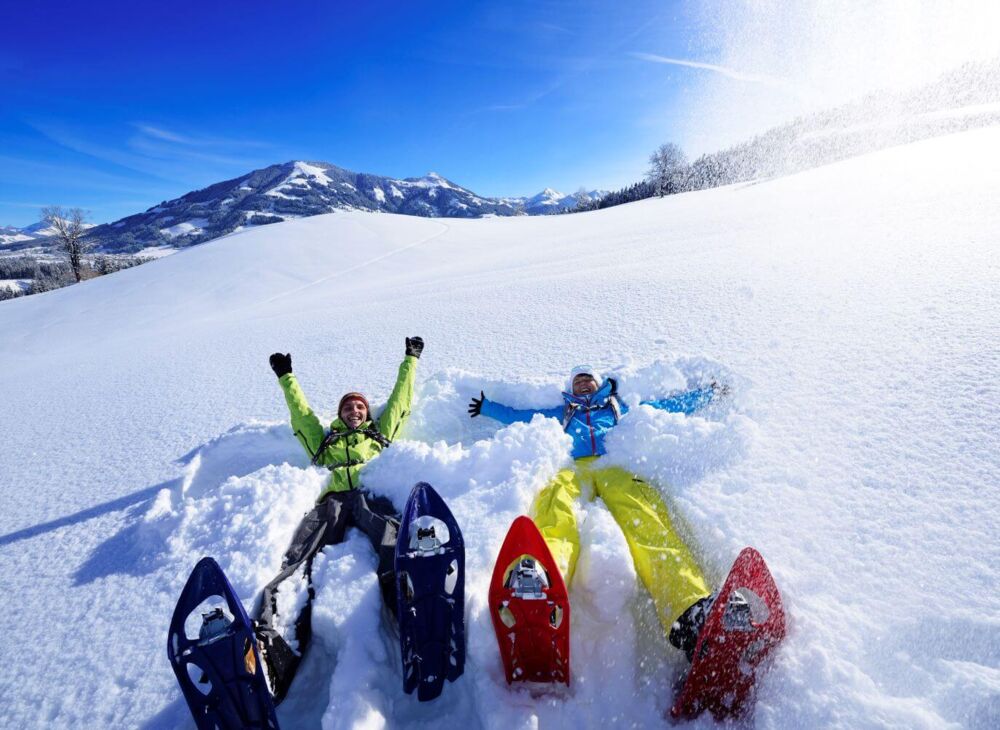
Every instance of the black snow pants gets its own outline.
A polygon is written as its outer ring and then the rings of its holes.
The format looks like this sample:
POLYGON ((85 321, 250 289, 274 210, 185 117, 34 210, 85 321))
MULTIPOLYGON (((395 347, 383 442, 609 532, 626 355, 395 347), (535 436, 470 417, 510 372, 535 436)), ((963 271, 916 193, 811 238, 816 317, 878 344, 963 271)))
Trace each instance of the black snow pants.
POLYGON ((311 612, 314 595, 311 578, 311 567, 314 556, 326 546, 343 542, 349 526, 357 527, 366 534, 378 557, 377 572, 383 599, 392 616, 396 615, 396 585, 393 564, 400 517, 390 500, 355 489, 343 492, 330 492, 302 519, 284 556, 281 571, 264 589, 259 615, 255 623, 258 642, 264 654, 275 702, 280 702, 286 694, 300 662, 311 639, 311 612), (277 595, 283 582, 295 574, 304 565, 309 586, 306 604, 294 622, 298 649, 297 655, 274 627, 274 618, 277 611, 277 595))

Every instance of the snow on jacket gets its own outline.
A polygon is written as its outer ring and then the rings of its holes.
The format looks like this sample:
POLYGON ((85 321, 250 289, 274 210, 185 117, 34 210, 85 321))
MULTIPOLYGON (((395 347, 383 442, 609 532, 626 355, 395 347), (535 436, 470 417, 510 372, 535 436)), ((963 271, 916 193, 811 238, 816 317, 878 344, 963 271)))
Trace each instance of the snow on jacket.
MULTIPOLYGON (((606 454, 604 443, 605 435, 618 423, 619 417, 628 411, 627 405, 615 396, 616 382, 611 378, 607 378, 598 390, 589 396, 576 396, 570 393, 563 392, 564 405, 546 409, 516 409, 484 398, 480 413, 503 423, 528 422, 537 414, 558 419, 564 422, 564 429, 573 439, 572 457, 576 459, 606 454)), ((640 402, 658 409, 689 415, 709 403, 714 395, 713 389, 709 387, 684 392, 663 399, 640 402)))
POLYGON ((340 492, 360 487, 360 471, 368 460, 376 456, 394 439, 408 416, 411 408, 417 358, 408 354, 400 365, 395 386, 382 412, 376 420, 368 419, 356 429, 352 429, 339 417, 331 423, 329 433, 324 427, 309 405, 299 383, 292 373, 281 376, 279 380, 289 409, 293 431, 315 464, 328 467, 333 472, 321 497, 330 491, 340 492))

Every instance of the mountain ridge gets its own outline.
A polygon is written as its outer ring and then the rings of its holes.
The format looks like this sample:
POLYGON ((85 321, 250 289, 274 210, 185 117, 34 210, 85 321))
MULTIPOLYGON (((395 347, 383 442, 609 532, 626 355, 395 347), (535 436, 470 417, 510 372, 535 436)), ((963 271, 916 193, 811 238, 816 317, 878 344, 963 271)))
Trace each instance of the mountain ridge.
MULTIPOLYGON (((138 253, 154 249, 182 249, 246 228, 342 210, 362 210, 429 217, 476 218, 491 216, 540 215, 572 210, 584 195, 589 201, 602 195, 604 191, 579 192, 567 195, 548 188, 533 197, 483 197, 433 171, 421 177, 398 178, 353 171, 322 161, 291 160, 255 170, 160 203, 144 211, 93 227, 87 235, 100 251, 108 253, 138 253)), ((23 238, 26 229, 8 235, 18 247, 36 246, 38 237, 23 238)))

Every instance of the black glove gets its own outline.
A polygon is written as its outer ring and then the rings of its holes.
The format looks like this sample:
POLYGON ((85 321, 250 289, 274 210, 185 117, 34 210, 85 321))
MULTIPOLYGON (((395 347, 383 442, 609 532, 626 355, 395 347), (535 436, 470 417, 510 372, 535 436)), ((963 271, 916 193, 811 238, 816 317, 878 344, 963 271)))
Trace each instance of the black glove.
POLYGON ((424 341, 420 336, 406 337, 406 349, 405 353, 408 357, 411 355, 419 359, 424 348, 424 341))
POLYGON ((468 405, 468 412, 472 418, 480 415, 485 396, 483 391, 481 391, 479 400, 474 397, 468 405))
POLYGON ((713 395, 722 396, 726 396, 730 394, 732 388, 727 384, 723 383, 721 384, 717 381, 713 380, 709 387, 713 390, 713 395))
POLYGON ((290 354, 272 353, 269 359, 270 366, 277 377, 281 377, 292 372, 291 358, 290 354))

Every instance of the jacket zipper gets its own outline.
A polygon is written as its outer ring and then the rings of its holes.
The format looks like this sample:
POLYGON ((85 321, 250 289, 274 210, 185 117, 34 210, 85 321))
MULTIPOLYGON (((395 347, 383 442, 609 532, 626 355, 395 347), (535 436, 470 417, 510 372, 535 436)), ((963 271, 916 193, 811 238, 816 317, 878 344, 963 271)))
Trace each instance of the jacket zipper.
MULTIPOLYGON (((345 436, 345 458, 346 462, 350 463, 349 444, 349 438, 345 436)), ((347 474, 349 489, 354 489, 353 481, 351 476, 350 467, 349 465, 345 470, 347 474)))
POLYGON ((593 426, 591 424, 591 419, 590 412, 589 408, 586 412, 587 418, 587 423, 590 433, 591 442, 592 450, 592 455, 596 455, 596 440, 593 426))

